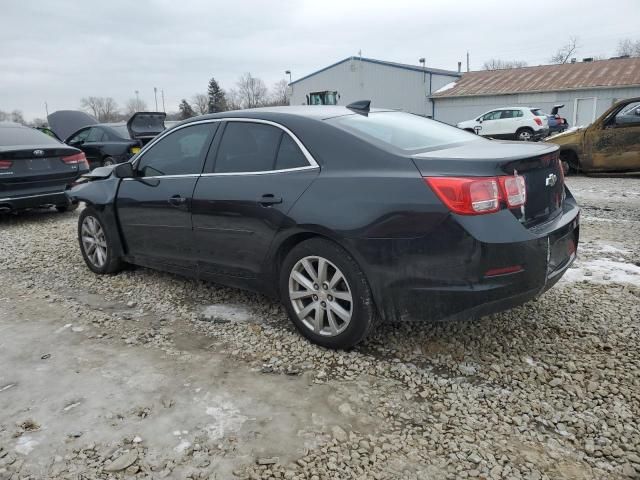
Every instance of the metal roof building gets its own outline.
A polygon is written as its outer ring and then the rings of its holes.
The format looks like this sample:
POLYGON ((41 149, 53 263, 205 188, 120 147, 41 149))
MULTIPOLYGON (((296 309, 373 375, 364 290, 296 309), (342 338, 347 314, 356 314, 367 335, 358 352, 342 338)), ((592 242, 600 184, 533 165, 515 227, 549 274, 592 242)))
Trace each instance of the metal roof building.
POLYGON ((626 98, 640 96, 640 58, 616 58, 608 60, 587 61, 557 65, 547 65, 499 70, 470 72, 463 74, 458 81, 435 92, 431 97, 435 104, 435 118, 451 124, 470 119, 495 108, 507 106, 526 106, 537 107, 548 113, 554 105, 562 104, 566 105, 559 113, 568 120, 571 125, 588 125, 617 101, 626 98))
POLYGON ((357 100, 370 99, 373 107, 398 109, 431 117, 433 106, 430 96, 433 92, 459 78, 461 74, 459 72, 352 56, 335 63, 290 83, 291 91, 290 105, 313 104, 329 104, 346 105, 357 100))

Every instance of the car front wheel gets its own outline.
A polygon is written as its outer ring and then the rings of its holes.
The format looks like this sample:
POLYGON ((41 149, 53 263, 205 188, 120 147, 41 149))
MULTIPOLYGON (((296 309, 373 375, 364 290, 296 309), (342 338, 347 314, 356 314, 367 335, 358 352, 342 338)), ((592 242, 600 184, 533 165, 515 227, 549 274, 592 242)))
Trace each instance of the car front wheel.
POLYGON ((81 252, 86 264, 94 273, 103 274, 107 274, 114 273, 122 269, 123 262, 119 257, 115 255, 113 244, 98 212, 93 207, 87 207, 81 213, 79 217, 78 230, 78 236, 81 252))
POLYGON ((102 163, 103 166, 111 166, 116 164, 117 163, 115 159, 112 157, 109 156, 105 158, 102 163))
POLYGON ((356 262, 347 252, 337 245, 327 240, 318 238, 305 241, 294 247, 286 258, 281 269, 280 282, 281 297, 289 316, 299 331, 312 342, 328 348, 343 349, 352 347, 364 340, 373 328, 377 317, 369 285, 362 271, 356 262))

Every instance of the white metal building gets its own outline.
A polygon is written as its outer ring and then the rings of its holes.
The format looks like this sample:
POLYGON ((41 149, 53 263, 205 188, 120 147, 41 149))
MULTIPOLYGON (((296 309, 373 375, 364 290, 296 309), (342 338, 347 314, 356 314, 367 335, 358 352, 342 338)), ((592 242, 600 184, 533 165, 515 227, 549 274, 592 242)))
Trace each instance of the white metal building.
POLYGON ((349 57, 290 83, 291 91, 290 105, 311 104, 330 104, 345 105, 358 100, 372 100, 372 107, 396 109, 427 116, 432 116, 433 106, 430 95, 438 89, 458 79, 461 74, 457 72, 413 65, 395 63, 360 57, 349 57))
POLYGON ((435 109, 434 118, 453 125, 459 122, 472 119, 492 109, 508 106, 538 107, 549 114, 554 105, 565 104, 564 108, 560 110, 560 115, 566 118, 571 126, 589 125, 618 100, 634 97, 640 97, 640 58, 617 58, 608 60, 588 61, 558 65, 548 65, 489 71, 465 72, 456 83, 433 94, 435 109))

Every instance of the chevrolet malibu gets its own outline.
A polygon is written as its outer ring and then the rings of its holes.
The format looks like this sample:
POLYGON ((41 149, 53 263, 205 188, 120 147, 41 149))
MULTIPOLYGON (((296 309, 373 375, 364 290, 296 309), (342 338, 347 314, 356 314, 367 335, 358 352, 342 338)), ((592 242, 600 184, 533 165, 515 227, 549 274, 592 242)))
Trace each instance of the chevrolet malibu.
POLYGON ((366 338, 378 321, 433 320, 476 317, 511 308, 540 295, 558 281, 575 258, 579 232, 579 207, 564 183, 556 145, 492 141, 428 119, 406 113, 370 108, 368 100, 345 106, 280 107, 220 113, 190 119, 161 134, 128 163, 95 169, 67 193, 73 201, 86 202, 77 225, 80 249, 88 268, 99 274, 115 273, 130 263, 278 296, 298 330, 311 341, 330 348, 350 348, 366 338))

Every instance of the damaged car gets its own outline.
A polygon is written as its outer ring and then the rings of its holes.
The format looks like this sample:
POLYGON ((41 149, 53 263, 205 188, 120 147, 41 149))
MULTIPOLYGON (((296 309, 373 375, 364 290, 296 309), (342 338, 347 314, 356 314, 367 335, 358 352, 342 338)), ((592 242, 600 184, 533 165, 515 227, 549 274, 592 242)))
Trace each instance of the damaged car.
POLYGON ((156 137, 130 162, 94 170, 68 192, 71 201, 87 203, 78 220, 78 245, 88 268, 98 274, 114 274, 130 263, 264 293, 280 299, 295 327, 311 341, 328 348, 349 348, 364 340, 379 321, 436 320, 477 317, 518 306, 551 288, 574 261, 579 238, 579 207, 564 183, 556 145, 493 141, 420 116, 371 107, 368 100, 346 106, 274 107, 212 114, 190 119, 156 137))
POLYGON ((550 137, 546 141, 559 145, 561 158, 565 172, 584 172, 588 173, 607 172, 623 173, 632 172, 640 172, 640 97, 623 100, 617 103, 610 108, 593 123, 589 126, 570 129, 564 133, 550 137))

